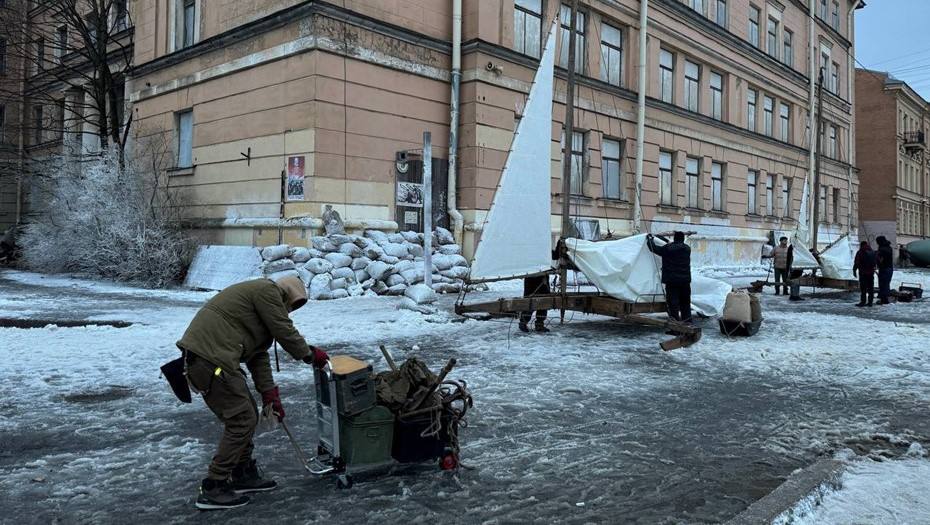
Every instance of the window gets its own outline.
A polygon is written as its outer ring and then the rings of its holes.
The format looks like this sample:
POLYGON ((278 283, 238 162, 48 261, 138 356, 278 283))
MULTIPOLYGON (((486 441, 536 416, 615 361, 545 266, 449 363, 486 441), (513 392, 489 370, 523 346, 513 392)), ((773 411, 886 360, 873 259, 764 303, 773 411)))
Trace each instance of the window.
POLYGON ((783 60, 784 64, 790 67, 793 67, 793 60, 794 56, 793 51, 793 33, 789 30, 785 29, 783 39, 783 60))
POLYGON ((674 55, 670 52, 663 49, 660 52, 660 97, 664 102, 673 103, 674 68, 674 55))
POLYGON ((718 120, 722 120, 723 94, 723 78, 719 73, 711 72, 710 79, 711 101, 711 116, 718 120))
POLYGON ((65 131, 65 120, 66 112, 65 99, 60 99, 57 103, 56 111, 57 125, 56 133, 59 140, 63 140, 65 131))
POLYGON ((541 45, 542 0, 515 0, 514 23, 514 47, 516 51, 536 58, 540 58, 541 45))
POLYGON ((699 96, 700 72, 700 66, 692 62, 685 60, 685 104, 687 109, 695 112, 699 111, 699 96))
POLYGON ((827 205, 826 196, 826 186, 820 186, 819 198, 820 202, 820 207, 818 215, 818 220, 822 222, 826 217, 826 203, 827 205))
POLYGON ((790 109, 788 105, 784 103, 780 103, 780 139, 786 142, 790 142, 790 109))
POLYGON ((700 14, 704 14, 704 0, 689 0, 689 6, 694 10, 700 14))
POLYGON ((192 167, 193 122, 193 113, 191 109, 177 114, 178 140, 178 147, 177 168, 188 168, 192 167))
POLYGON ((768 136, 773 136, 773 121, 774 101, 771 97, 765 96, 763 97, 764 105, 764 134, 768 136))
MULTIPOLYGON (((585 138, 584 133, 580 131, 574 131, 572 136, 571 153, 571 172, 570 191, 572 195, 583 195, 585 138)), ((564 159, 565 147, 565 138, 563 129, 562 144, 563 159, 564 159)))
POLYGON ((604 192, 604 197, 610 199, 623 199, 623 190, 621 170, 621 142, 614 140, 604 139, 602 145, 602 172, 604 192))
POLYGON ((749 89, 747 93, 747 128, 755 133, 756 130, 757 94, 755 89, 749 89))
POLYGON ((838 94, 839 85, 838 78, 839 65, 833 61, 831 69, 830 82, 831 90, 834 94, 838 94))
POLYGON ((818 13, 820 18, 825 21, 827 20, 827 0, 819 0, 819 13, 818 13))
POLYGON ((6 65, 6 40, 0 37, 0 74, 4 74, 6 65))
POLYGON ((748 206, 747 214, 757 214, 757 206, 756 202, 757 190, 757 184, 758 172, 755 170, 748 170, 747 179, 747 208, 748 206))
POLYGON ((791 216, 792 205, 791 198, 791 179, 784 177, 782 179, 782 216, 787 218, 791 216))
POLYGON ((715 16, 714 20, 716 24, 722 27, 727 27, 727 9, 726 0, 715 0, 712 5, 714 5, 715 16))
POLYGON ((33 145, 41 144, 43 141, 43 129, 44 125, 43 108, 40 104, 33 107, 33 145))
POLYGON ((827 82, 829 81, 829 72, 830 56, 827 52, 822 52, 821 59, 821 66, 820 71, 822 75, 823 82, 827 83, 824 87, 826 87, 829 91, 829 85, 827 82))
POLYGON ((601 80, 617 86, 621 86, 622 37, 622 31, 608 24, 603 23, 601 33, 601 80))
POLYGON ((839 6, 838 2, 834 1, 832 3, 832 14, 831 25, 835 30, 839 31, 840 27, 839 6))
MULTIPOLYGON (((575 34, 575 73, 584 73, 585 69, 585 14, 579 10, 576 15, 575 34)), ((561 41, 559 65, 564 68, 568 68, 568 64, 571 11, 571 6, 561 5, 560 17, 562 29, 561 34, 561 41)))
POLYGON ((0 104, 0 144, 5 144, 5 105, 0 104))
POLYGON ((778 55, 778 21, 769 17, 767 25, 767 53, 771 56, 777 59, 778 55))
POLYGON ((188 47, 194 44, 196 21, 196 9, 195 0, 183 0, 183 24, 182 47, 188 47))
POLYGON ((723 164, 714 161, 711 165, 711 179, 712 185, 711 189, 712 195, 712 209, 716 211, 723 211, 723 197, 724 193, 723 186, 723 164))
POLYGON ((840 188, 833 188, 833 197, 832 201, 833 207, 833 222, 837 224, 840 223, 840 213, 839 215, 840 207, 840 188))
POLYGON ((114 16, 114 28, 117 33, 128 28, 128 17, 127 0, 115 0, 113 4, 114 16))
POLYGON ((765 197, 766 215, 773 216, 775 211, 774 202, 774 175, 770 174, 766 176, 765 187, 765 197))
POLYGON ((686 184, 687 208, 700 209, 699 191, 700 185, 700 163, 699 159, 692 157, 687 157, 686 162, 686 184))
POLYGON ((35 48, 36 72, 41 71, 45 69, 45 42, 43 38, 40 38, 35 41, 35 48))
POLYGON ((97 20, 93 13, 86 15, 84 22, 84 26, 87 30, 89 39, 92 44, 95 44, 97 41, 97 20))
POLYGON ((670 152, 660 151, 659 158, 659 179, 660 203, 663 205, 674 206, 673 187, 672 155, 670 152))
POLYGON ((830 125, 829 133, 828 157, 836 159, 837 157, 837 129, 835 125, 830 125))
POLYGON ((760 9, 751 5, 749 16, 749 40, 752 45, 756 47, 760 47, 760 37, 759 33, 760 15, 760 9))
POLYGON ((68 30, 67 26, 61 26, 56 30, 57 36, 56 41, 56 45, 54 49, 54 55, 60 65, 63 61, 63 57, 68 53, 68 30))

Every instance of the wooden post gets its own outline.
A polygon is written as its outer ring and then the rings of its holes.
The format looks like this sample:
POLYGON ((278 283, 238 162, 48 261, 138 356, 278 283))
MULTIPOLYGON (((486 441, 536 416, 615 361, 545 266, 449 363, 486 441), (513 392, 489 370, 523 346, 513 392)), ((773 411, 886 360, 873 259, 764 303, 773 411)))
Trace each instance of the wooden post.
POLYGON ((822 149, 822 135, 821 131, 822 121, 822 112, 823 106, 822 101, 823 79, 823 68, 820 69, 817 90, 817 107, 816 126, 812 126, 816 142, 814 179, 813 183, 814 189, 814 201, 812 223, 812 243, 811 250, 818 251, 818 234, 820 222, 820 180, 822 149))
POLYGON ((423 203, 423 227, 424 239, 423 243, 424 251, 424 284, 428 287, 432 288, 432 202, 432 165, 431 132, 425 131, 423 134, 424 145, 423 150, 423 186, 424 190, 423 203))
MULTIPOLYGON (((574 124, 574 98, 575 76, 575 44, 576 40, 575 27, 577 16, 577 0, 572 0, 568 45, 568 62, 564 133, 564 152, 563 156, 561 228, 562 249, 559 254, 560 258, 559 265, 560 293, 564 296, 567 292, 567 270, 568 262, 565 250, 565 241, 571 228, 570 209, 572 159, 574 124)), ((560 318, 564 323, 565 310, 563 307, 560 311, 560 318)))

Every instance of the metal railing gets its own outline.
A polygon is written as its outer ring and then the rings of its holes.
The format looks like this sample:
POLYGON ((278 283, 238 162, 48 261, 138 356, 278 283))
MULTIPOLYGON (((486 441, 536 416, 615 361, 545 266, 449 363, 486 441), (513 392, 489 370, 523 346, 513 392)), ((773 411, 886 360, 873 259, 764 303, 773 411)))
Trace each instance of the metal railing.
POLYGON ((903 133, 904 143, 907 144, 925 144, 925 135, 923 131, 908 131, 903 133))

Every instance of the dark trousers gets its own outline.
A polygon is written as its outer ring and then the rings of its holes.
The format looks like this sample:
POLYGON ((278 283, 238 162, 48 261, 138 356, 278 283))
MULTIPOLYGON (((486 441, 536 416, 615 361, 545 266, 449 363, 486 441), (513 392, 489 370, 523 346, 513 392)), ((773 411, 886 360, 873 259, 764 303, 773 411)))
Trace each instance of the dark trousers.
POLYGON ((686 283, 682 284, 665 284, 665 292, 667 308, 667 312, 670 319, 687 322, 692 322, 691 307, 691 283, 686 283))
POLYGON ((870 272, 868 273, 864 272, 860 272, 859 278, 860 294, 860 304, 867 304, 872 305, 874 298, 874 273, 870 272))
MULTIPOLYGON (((537 295, 551 294, 550 284, 548 275, 528 277, 524 278, 524 297, 529 297, 537 295)), ((543 326, 547 317, 547 310, 536 310, 536 325, 543 326)), ((521 323, 528 323, 532 317, 533 311, 526 311, 520 313, 519 319, 521 323)))
POLYGON ((884 268, 878 271, 879 296, 880 302, 885 303, 889 302, 890 292, 890 284, 892 279, 894 268, 884 268))
POLYGON ((237 465, 251 460, 253 448, 253 437, 258 421, 258 413, 256 404, 247 385, 245 375, 241 370, 234 374, 222 371, 218 376, 215 372, 217 367, 208 361, 188 352, 188 380, 193 388, 201 393, 208 407, 224 425, 224 431, 217 450, 209 467, 208 478, 216 480, 226 480, 237 465))
POLYGON ((788 293, 788 281, 789 273, 787 269, 783 269, 775 268, 774 270, 775 290, 776 294, 783 293, 787 295, 788 293), (778 284, 781 283, 781 286, 778 284))

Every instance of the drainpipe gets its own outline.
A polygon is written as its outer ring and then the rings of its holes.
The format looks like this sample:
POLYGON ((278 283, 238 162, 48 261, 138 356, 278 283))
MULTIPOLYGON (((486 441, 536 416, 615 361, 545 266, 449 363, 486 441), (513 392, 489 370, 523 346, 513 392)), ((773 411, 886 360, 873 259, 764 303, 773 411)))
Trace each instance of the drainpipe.
POLYGON ((447 198, 447 207, 455 240, 460 244, 464 243, 463 234, 464 219, 457 207, 457 157, 458 143, 460 90, 461 74, 461 58, 462 0, 452 0, 453 12, 451 89, 449 147, 447 198))
POLYGON ((847 234, 850 234, 852 230, 853 218, 852 213, 853 205, 852 178, 853 180, 854 150, 853 145, 856 126, 854 82, 855 72, 854 60, 855 50, 854 14, 859 2, 855 2, 849 10, 847 21, 847 37, 852 45, 847 53, 847 92, 851 110, 850 121, 850 127, 847 133, 847 161, 849 165, 847 169, 847 196, 848 200, 847 213, 847 234))
MULTIPOLYGON (((809 166, 807 183, 809 187, 808 215, 810 222, 809 227, 811 236, 816 237, 814 229, 819 227, 818 220, 814 215, 814 203, 819 197, 814 186, 815 156, 819 123, 815 127, 815 95, 817 72, 816 62, 817 58, 815 36, 815 1, 809 0, 809 7, 809 109, 809 128, 810 132, 809 141, 809 166)), ((813 245, 813 249, 818 248, 813 245)))
POLYGON ((648 0, 642 0, 640 12, 639 39, 638 103, 637 124, 637 151, 636 155, 633 215, 633 233, 638 234, 642 232, 642 207, 641 198, 643 174, 645 121, 646 86, 647 32, 648 8, 648 0))

